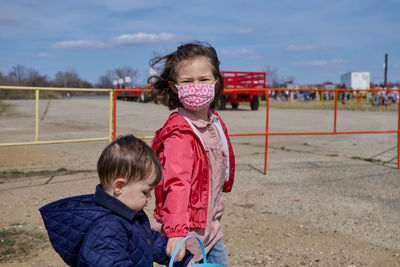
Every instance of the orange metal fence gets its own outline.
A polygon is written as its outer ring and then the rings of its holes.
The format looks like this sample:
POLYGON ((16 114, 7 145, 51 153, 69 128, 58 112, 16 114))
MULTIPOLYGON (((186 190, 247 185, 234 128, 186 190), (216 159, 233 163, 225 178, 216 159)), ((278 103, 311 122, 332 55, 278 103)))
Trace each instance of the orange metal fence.
MULTIPOLYGON (((399 170, 400 168, 400 99, 398 94, 396 102, 398 106, 398 125, 397 130, 366 131, 338 131, 337 128, 338 95, 339 93, 350 92, 385 92, 389 90, 385 89, 370 89, 366 90, 362 89, 305 89, 261 88, 248 88, 244 90, 242 89, 229 88, 229 91, 239 92, 253 90, 261 90, 265 91, 266 99, 266 119, 265 132, 257 133, 237 133, 229 134, 229 136, 265 136, 264 166, 264 174, 268 173, 267 172, 268 136, 289 135, 315 135, 360 134, 380 134, 397 133, 397 166, 399 170), (334 92, 334 118, 333 129, 332 131, 316 132, 269 132, 269 128, 270 92, 273 91, 306 92, 304 91, 313 92, 334 92)), ((116 99, 121 91, 129 91, 136 92, 144 89, 123 89, 125 90, 115 89, 114 92, 114 118, 113 137, 115 140, 116 134, 116 99)), ((400 89, 390 89, 390 91, 400 93, 400 89)), ((144 139, 150 139, 153 137, 141 137, 144 139)))

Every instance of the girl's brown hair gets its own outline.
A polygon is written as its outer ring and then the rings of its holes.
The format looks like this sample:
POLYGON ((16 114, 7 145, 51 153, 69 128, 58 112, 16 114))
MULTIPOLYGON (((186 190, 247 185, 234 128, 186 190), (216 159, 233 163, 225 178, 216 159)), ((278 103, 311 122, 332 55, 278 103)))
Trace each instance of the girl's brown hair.
POLYGON ((148 82, 152 83, 151 94, 152 99, 156 102, 168 106, 170 110, 176 109, 178 107, 183 107, 178 98, 178 96, 169 86, 168 82, 172 81, 176 82, 178 64, 183 60, 188 60, 203 56, 209 59, 212 67, 212 72, 216 80, 215 91, 215 96, 214 100, 211 104, 211 106, 215 106, 215 102, 223 91, 224 85, 224 81, 219 68, 220 63, 215 50, 211 45, 203 42, 196 41, 190 43, 184 44, 178 47, 176 51, 167 55, 153 58, 150 62, 150 66, 155 69, 158 69, 158 65, 161 65, 162 70, 160 75, 154 75, 149 77, 148 82))
POLYGON ((118 138, 107 146, 103 151, 97 163, 97 170, 101 185, 102 185, 103 189, 107 189, 116 179, 121 177, 126 178, 129 182, 148 179, 153 170, 156 175, 156 178, 152 185, 154 186, 161 180, 162 172, 162 168, 157 156, 155 154, 153 150, 143 141, 131 135, 127 135, 118 138))

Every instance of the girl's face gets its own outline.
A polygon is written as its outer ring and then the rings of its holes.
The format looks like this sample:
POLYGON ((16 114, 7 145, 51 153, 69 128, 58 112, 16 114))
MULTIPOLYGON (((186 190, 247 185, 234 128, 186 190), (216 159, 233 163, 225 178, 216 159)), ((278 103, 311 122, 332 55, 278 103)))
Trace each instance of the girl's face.
POLYGON ((184 60, 179 63, 177 69, 177 74, 176 81, 177 85, 194 84, 211 84, 215 83, 215 78, 212 72, 212 66, 210 61, 207 57, 201 56, 193 59, 184 60))

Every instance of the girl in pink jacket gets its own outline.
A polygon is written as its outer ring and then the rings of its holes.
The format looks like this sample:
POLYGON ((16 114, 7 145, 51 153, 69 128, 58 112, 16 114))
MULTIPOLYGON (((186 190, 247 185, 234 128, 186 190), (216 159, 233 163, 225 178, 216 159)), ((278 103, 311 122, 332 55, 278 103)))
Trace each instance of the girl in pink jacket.
MULTIPOLYGON (((148 80, 153 81, 151 93, 152 98, 158 103, 164 104, 171 110, 178 109, 172 113, 162 128, 157 131, 152 143, 152 147, 158 156, 163 167, 162 181, 155 187, 156 208, 154 212, 155 220, 152 227, 164 233, 169 237, 166 250, 167 254, 171 255, 179 242, 187 235, 196 235, 203 241, 207 255, 207 261, 225 266, 229 266, 224 244, 221 220, 224 210, 222 192, 230 192, 233 184, 235 167, 234 153, 229 139, 226 127, 219 115, 211 107, 223 91, 223 78, 219 69, 219 62, 215 49, 208 44, 197 42, 180 45, 175 52, 161 57, 154 58, 151 62, 151 66, 156 69, 161 64, 160 75, 151 76, 148 80)), ((188 249, 195 255, 194 260, 198 261, 202 258, 200 249, 195 239, 188 239, 187 244, 188 249)), ((186 247, 182 246, 177 255, 177 260, 182 259, 186 247)))

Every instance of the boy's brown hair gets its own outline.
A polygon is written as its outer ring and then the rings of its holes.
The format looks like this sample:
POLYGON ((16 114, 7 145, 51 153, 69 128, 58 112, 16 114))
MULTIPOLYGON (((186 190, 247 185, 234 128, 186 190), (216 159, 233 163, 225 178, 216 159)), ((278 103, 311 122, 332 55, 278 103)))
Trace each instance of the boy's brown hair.
POLYGON ((112 185, 115 179, 122 177, 127 179, 129 183, 133 181, 138 181, 147 179, 153 170, 156 175, 156 179, 152 185, 153 187, 161 180, 162 170, 160 162, 152 149, 143 141, 131 135, 127 135, 118 138, 107 146, 103 151, 97 163, 97 170, 101 185, 105 189, 112 185))
POLYGON ((154 82, 151 89, 151 96, 154 101, 168 106, 170 110, 176 109, 178 107, 183 107, 179 100, 178 95, 172 91, 168 83, 169 81, 176 82, 177 72, 177 67, 181 61, 193 59, 199 57, 204 57, 208 58, 212 67, 212 72, 216 80, 215 91, 215 97, 210 106, 214 106, 215 102, 223 91, 224 85, 224 80, 219 68, 220 62, 214 48, 210 45, 203 42, 196 41, 190 43, 184 44, 178 47, 176 51, 167 55, 153 58, 150 62, 150 67, 157 69, 156 65, 163 64, 161 74, 149 77, 148 82, 150 83, 154 82))

